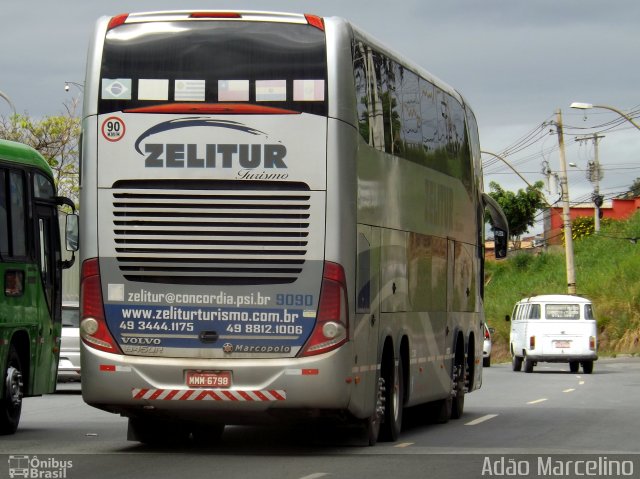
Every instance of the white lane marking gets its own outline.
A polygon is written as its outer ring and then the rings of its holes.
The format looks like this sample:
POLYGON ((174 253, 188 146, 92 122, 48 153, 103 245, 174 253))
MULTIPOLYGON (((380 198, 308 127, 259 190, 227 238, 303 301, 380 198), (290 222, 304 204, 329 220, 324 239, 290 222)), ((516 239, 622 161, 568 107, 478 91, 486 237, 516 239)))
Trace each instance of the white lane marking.
POLYGON ((490 414, 483 416, 471 421, 467 423, 465 423, 465 426, 474 426, 494 418, 498 416, 498 414, 490 414))
POLYGON ((319 472, 321 473, 316 473, 301 477, 300 479, 316 479, 322 477, 328 476, 329 474, 330 473, 325 473, 319 472))
POLYGON ((580 381, 579 384, 579 385, 583 385, 586 383, 584 381, 580 381))
POLYGON ((549 400, 546 398, 542 398, 540 399, 535 400, 528 402, 526 403, 530 405, 531 405, 540 403, 549 400))
POLYGON ((575 388, 571 388, 563 390, 564 393, 567 393, 575 391, 575 388))
POLYGON ((409 442, 404 442, 406 443, 401 443, 394 446, 394 447, 398 448, 402 448, 410 446, 414 444, 415 443, 409 442))

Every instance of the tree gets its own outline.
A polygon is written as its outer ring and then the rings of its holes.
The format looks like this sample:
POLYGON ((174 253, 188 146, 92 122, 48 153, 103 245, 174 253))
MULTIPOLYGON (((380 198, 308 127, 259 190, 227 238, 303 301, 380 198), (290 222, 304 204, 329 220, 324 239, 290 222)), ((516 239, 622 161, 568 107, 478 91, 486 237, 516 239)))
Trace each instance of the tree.
POLYGON ((635 198, 640 197, 640 178, 636 178, 636 179, 625 196, 627 198, 635 198))
POLYGON ((0 138, 24 143, 36 149, 47 161, 53 170, 55 182, 60 195, 69 197, 77 203, 78 191, 80 119, 76 116, 77 102, 76 100, 64 104, 65 113, 57 116, 46 116, 39 120, 33 119, 27 114, 15 114, 9 117, 0 116, 0 138))
POLYGON ((535 226, 535 216, 537 211, 545 206, 542 194, 542 189, 544 185, 543 181, 538 181, 534 185, 526 187, 526 190, 520 190, 516 193, 504 190, 497 182, 490 182, 490 196, 499 203, 507 219, 510 239, 514 242, 516 249, 519 248, 521 235, 529 231, 529 227, 535 226))

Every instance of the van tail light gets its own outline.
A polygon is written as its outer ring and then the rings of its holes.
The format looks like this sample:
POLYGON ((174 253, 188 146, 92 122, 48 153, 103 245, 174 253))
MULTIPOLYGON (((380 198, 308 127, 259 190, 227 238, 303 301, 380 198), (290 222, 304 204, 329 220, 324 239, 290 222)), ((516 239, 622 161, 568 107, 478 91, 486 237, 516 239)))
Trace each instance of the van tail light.
POLYGON ((536 340, 535 336, 531 336, 529 339, 529 349, 534 350, 536 346, 536 340))
POLYGON ((489 331, 486 327, 484 330, 484 338, 488 340, 491 339, 491 336, 489 331))
POLYGON ((315 326, 307 342, 302 351, 301 356, 310 356, 324 353, 336 349, 348 340, 348 309, 346 280, 344 270, 340 264, 329 262, 325 262, 317 316, 315 326))
POLYGON ((83 261, 81 272, 80 297, 80 335, 83 341, 86 345, 99 350, 111 353, 121 354, 121 351, 111 334, 107 326, 105 316, 101 288, 99 265, 97 257, 83 261))
POLYGON ((597 350, 596 349, 596 340, 595 336, 590 336, 589 339, 589 349, 593 351, 597 350))

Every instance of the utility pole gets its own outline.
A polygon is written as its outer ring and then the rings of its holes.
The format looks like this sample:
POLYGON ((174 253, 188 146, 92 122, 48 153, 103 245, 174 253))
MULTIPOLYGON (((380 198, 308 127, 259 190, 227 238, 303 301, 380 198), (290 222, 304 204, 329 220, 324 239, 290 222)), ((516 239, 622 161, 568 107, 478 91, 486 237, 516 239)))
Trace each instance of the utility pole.
POLYGON ((594 192, 592 196, 595 208, 594 209, 594 228, 595 232, 600 232, 600 207, 602 206, 603 200, 599 192, 599 182, 602 178, 602 172, 600 168, 599 161, 598 140, 604 138, 604 135, 599 135, 595 133, 591 136, 576 138, 576 141, 583 141, 592 139, 594 144, 594 162, 589 162, 587 174, 587 179, 594 184, 594 192))
POLYGON ((556 113, 557 118, 556 123, 559 145, 560 167, 560 172, 561 198, 563 206, 563 220, 565 244, 566 267, 568 291, 568 294, 573 295, 577 293, 576 285, 574 257, 570 211, 567 172, 563 134, 562 117, 560 108, 556 113))

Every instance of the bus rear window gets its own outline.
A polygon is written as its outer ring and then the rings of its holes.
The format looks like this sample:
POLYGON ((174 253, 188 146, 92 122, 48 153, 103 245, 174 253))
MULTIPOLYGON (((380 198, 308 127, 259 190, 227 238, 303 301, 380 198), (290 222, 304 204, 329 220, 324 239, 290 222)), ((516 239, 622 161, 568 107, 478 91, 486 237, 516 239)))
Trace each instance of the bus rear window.
POLYGON ((327 112, 326 52, 324 32, 309 25, 263 22, 192 21, 188 22, 153 22, 121 25, 106 34, 100 80, 99 112, 104 113, 171 103, 249 103, 326 116, 327 112))

